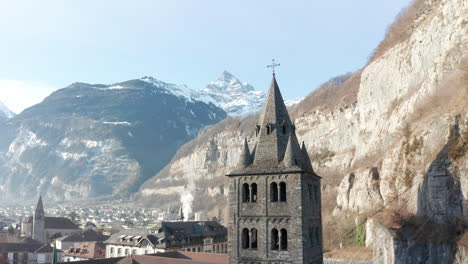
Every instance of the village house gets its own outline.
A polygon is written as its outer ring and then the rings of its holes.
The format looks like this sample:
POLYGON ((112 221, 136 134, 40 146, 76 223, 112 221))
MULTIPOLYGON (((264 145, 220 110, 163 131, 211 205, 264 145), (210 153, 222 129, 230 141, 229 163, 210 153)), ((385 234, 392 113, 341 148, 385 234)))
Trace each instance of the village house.
POLYGON ((64 251, 69 249, 73 247, 77 247, 80 244, 84 242, 102 242, 108 239, 109 237, 110 236, 103 235, 91 229, 87 229, 89 230, 74 232, 56 239, 56 245, 57 249, 64 250, 64 251))
POLYGON ((223 253, 227 253, 227 229, 216 221, 203 221, 199 222, 193 221, 188 222, 162 222, 157 230, 150 232, 146 230, 124 230, 118 233, 112 235, 109 239, 104 242, 106 245, 106 257, 115 257, 133 255, 144 255, 170 251, 204 252, 223 253))
POLYGON ((77 245, 68 249, 68 250, 64 251, 62 261, 65 262, 73 262, 87 260, 97 259, 101 259, 106 257, 106 245, 102 242, 84 242, 77 245))
MULTIPOLYGON (((49 245, 33 239, 29 237, 19 237, 18 235, 12 234, 2 233, 0 236, 0 263, 11 263, 34 264, 40 264, 51 263, 53 256, 53 248, 49 245)), ((58 259, 61 259, 62 252, 58 250, 57 255, 58 259)))

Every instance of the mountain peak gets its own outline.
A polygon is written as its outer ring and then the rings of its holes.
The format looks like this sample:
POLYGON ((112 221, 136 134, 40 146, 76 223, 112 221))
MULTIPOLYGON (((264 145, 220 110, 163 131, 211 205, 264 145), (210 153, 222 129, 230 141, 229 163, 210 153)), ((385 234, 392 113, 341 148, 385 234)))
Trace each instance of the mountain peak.
POLYGON ((242 82, 229 72, 225 70, 215 81, 210 82, 204 90, 212 92, 226 92, 235 94, 239 94, 246 93, 250 91, 254 91, 254 88, 246 82, 242 82))
POLYGON ((15 116, 15 113, 13 112, 5 105, 0 101, 0 119, 7 119, 11 118, 15 116))
POLYGON ((265 96, 264 92, 259 91, 255 91, 254 87, 245 82, 242 82, 232 74, 225 69, 217 79, 209 83, 201 92, 201 93, 213 98, 217 105, 224 109, 229 115, 236 116, 243 116, 250 113, 256 112, 260 110, 265 96))
POLYGON ((232 74, 226 70, 224 70, 218 79, 219 80, 234 80, 238 81, 238 79, 232 74))

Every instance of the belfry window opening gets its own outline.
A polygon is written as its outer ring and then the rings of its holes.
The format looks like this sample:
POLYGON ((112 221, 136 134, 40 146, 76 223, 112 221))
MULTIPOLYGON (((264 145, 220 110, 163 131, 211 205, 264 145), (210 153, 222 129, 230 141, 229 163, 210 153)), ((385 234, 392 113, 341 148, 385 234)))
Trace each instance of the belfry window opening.
POLYGON ((278 186, 276 182, 272 182, 270 185, 270 199, 271 197, 270 201, 273 202, 277 202, 278 200, 278 186))
POLYGON ((280 230, 280 249, 283 250, 287 250, 288 246, 287 230, 283 228, 283 229, 280 230))
POLYGON ((250 201, 250 191, 249 184, 245 183, 242 186, 242 202, 246 203, 250 201))
POLYGON ((244 249, 248 249, 250 245, 249 230, 246 228, 245 227, 242 231, 242 248, 244 249))
POLYGON ((251 248, 253 249, 257 249, 258 245, 257 238, 257 229, 253 228, 252 228, 250 233, 251 237, 251 248))
POLYGON ((257 185, 256 183, 252 183, 250 187, 251 193, 251 197, 250 195, 251 201, 253 203, 257 202, 257 185))
POLYGON ((279 201, 282 202, 286 202, 287 198, 286 193, 286 184, 285 182, 281 182, 279 185, 279 201))
POLYGON ((274 250, 278 250, 279 248, 279 233, 277 229, 275 228, 271 230, 271 249, 274 250))

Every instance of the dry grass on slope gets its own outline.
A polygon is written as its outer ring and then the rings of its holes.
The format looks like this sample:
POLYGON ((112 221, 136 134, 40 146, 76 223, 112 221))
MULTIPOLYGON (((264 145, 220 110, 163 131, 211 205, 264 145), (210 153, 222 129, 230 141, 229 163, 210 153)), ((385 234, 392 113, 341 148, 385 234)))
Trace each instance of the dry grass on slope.
POLYGON ((465 113, 467 110, 466 106, 468 105, 468 56, 465 56, 460 62, 459 66, 451 73, 447 75, 442 79, 434 90, 425 98, 416 103, 414 112, 411 115, 407 120, 407 124, 414 124, 417 122, 426 122, 426 119, 431 118, 431 116, 438 116, 442 113, 447 113, 449 112, 461 114, 465 113))
POLYGON ((400 12, 396 18, 394 23, 389 26, 386 33, 385 37, 381 43, 377 47, 374 51, 370 58, 370 62, 371 62, 382 56, 384 53, 396 45, 408 39, 411 35, 413 31, 417 24, 417 19, 423 14, 431 8, 431 5, 434 5, 438 0, 433 1, 423 0, 414 0, 411 4, 400 12))
POLYGON ((359 88, 362 70, 356 72, 347 74, 332 78, 311 93, 302 101, 290 110, 291 115, 294 119, 306 113, 318 108, 331 110, 339 106, 345 107, 356 102, 359 88))

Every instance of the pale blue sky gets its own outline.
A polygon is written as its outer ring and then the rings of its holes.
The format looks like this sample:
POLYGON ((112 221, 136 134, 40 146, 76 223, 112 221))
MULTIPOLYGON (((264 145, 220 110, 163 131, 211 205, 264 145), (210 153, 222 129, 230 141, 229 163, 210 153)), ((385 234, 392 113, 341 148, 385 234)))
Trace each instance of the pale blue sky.
POLYGON ((403 7, 409 4, 410 0, 337 0, 319 1, 239 0, 233 1, 211 0, 168 0, 164 1, 150 0, 38 0, 21 1, 0 0, 0 100, 17 112, 28 106, 41 100, 52 91, 78 81, 93 83, 113 83, 149 75, 168 82, 183 83, 193 88, 200 89, 213 80, 224 70, 228 70, 242 80, 250 83, 260 90, 266 90, 272 74, 265 67, 274 57, 281 65, 277 71, 278 81, 285 98, 291 99, 307 95, 321 83, 336 75, 356 70, 364 65, 372 51, 381 40, 388 26, 403 7))

